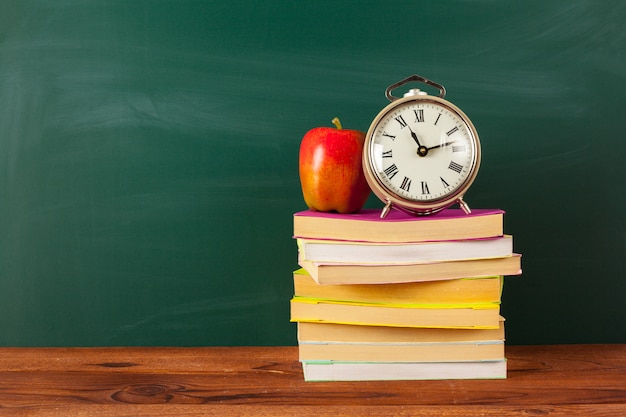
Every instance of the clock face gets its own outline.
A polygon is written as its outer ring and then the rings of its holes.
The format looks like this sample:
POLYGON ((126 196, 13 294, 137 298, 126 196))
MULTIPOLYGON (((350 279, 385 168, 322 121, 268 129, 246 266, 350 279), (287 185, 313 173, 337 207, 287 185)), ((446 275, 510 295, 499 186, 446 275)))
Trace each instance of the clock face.
POLYGON ((480 147, 475 129, 460 110, 446 101, 429 97, 422 97, 418 99, 404 100, 399 104, 392 104, 377 117, 368 133, 369 140, 367 152, 370 167, 379 185, 394 197, 409 204, 415 202, 419 210, 420 204, 431 205, 446 204, 457 197, 461 197, 476 175, 479 163, 480 147))

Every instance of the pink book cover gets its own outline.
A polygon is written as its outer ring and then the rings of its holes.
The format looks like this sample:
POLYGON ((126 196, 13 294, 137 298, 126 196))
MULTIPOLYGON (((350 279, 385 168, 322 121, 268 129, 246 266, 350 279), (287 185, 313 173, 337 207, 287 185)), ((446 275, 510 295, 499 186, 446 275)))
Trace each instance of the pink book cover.
POLYGON ((380 218, 381 209, 368 209, 363 209, 356 213, 350 214, 342 214, 334 212, 322 212, 310 210, 301 211, 294 214, 294 216, 302 216, 335 219, 348 219, 357 221, 380 222, 393 222, 429 220, 440 220, 468 217, 474 217, 497 214, 504 214, 504 211, 500 209, 472 209, 471 213, 467 214, 460 209, 446 209, 434 214, 425 216, 415 216, 399 210, 391 210, 384 219, 380 218))

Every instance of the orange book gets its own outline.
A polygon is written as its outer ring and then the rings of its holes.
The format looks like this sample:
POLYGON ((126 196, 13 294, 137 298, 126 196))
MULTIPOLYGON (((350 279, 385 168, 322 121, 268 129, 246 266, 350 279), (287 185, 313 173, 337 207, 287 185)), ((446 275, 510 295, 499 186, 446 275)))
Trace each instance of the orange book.
POLYGON ((383 284, 440 280, 499 275, 508 276, 521 274, 521 255, 514 254, 507 257, 487 259, 480 259, 440 262, 413 264, 359 264, 337 263, 324 263, 302 260, 298 262, 318 284, 383 284))

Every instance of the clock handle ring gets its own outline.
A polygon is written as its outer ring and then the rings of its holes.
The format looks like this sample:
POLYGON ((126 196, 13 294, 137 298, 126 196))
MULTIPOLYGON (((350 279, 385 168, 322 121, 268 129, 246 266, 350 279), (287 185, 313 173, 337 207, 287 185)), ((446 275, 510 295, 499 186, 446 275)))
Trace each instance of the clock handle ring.
POLYGON ((445 99, 446 91, 444 86, 433 81, 416 74, 410 76, 389 86, 385 91, 385 95, 392 102, 400 98, 392 95, 392 91, 401 86, 410 82, 420 82, 428 85, 438 89, 439 93, 438 97, 445 99))

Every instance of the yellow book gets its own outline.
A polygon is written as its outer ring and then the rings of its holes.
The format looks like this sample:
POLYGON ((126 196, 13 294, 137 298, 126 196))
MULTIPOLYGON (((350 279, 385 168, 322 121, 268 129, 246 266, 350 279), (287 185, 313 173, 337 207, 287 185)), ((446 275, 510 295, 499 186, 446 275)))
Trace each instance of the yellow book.
POLYGON ((298 323, 299 361, 348 361, 371 362, 434 362, 504 360, 504 319, 500 317, 499 327, 495 329, 461 329, 413 328, 378 326, 361 326, 327 323, 298 323))
POLYGON ((293 272, 294 288, 295 296, 320 299, 369 303, 413 304, 445 303, 449 304, 460 303, 498 303, 501 299, 503 280, 502 276, 495 276, 476 278, 463 278, 459 279, 395 284, 362 284, 320 285, 302 268, 293 272))
POLYGON ((335 343, 331 342, 319 343, 300 343, 299 348, 299 361, 340 361, 363 362, 446 362, 469 361, 485 361, 504 360, 504 341, 488 341, 486 342, 422 343, 335 343))
POLYGON ((304 297, 292 297, 291 304, 291 322, 313 322, 379 326, 406 327, 420 327, 481 329, 494 329, 499 327, 500 309, 499 303, 474 303, 445 305, 441 304, 378 304, 341 302, 312 299, 304 297))
POLYGON ((459 329, 425 328, 394 327, 382 326, 360 326, 331 323, 319 323, 301 322, 297 323, 299 343, 323 343, 327 342, 356 344, 361 343, 379 343, 383 344, 400 343, 414 344, 419 343, 433 344, 493 341, 505 341, 504 318, 499 317, 499 327, 494 329, 459 329))

